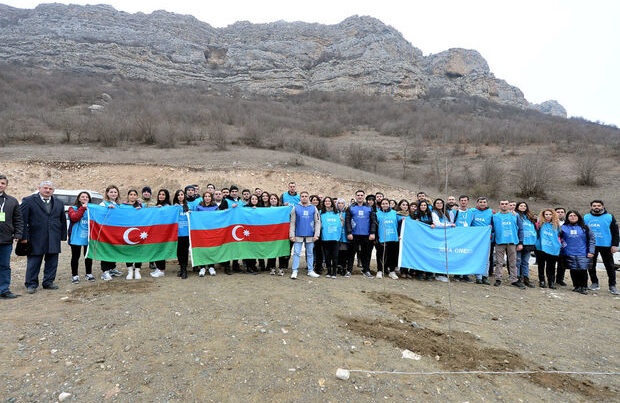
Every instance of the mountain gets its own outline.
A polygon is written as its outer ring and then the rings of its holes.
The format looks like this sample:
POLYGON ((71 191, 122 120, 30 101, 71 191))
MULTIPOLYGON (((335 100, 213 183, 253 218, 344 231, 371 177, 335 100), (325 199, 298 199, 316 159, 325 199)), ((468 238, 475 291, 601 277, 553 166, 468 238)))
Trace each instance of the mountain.
POLYGON ((535 106, 526 100, 521 90, 494 76, 484 58, 475 50, 453 49, 427 56, 413 46, 395 29, 372 17, 354 16, 334 25, 282 21, 266 24, 254 24, 244 21, 222 28, 215 28, 191 16, 159 11, 150 14, 121 12, 108 5, 81 6, 75 5, 43 4, 33 9, 19 9, 0 4, 0 59, 9 63, 53 69, 111 74, 133 79, 144 79, 157 82, 188 84, 199 82, 207 83, 213 90, 226 93, 235 92, 274 95, 295 94, 308 91, 348 91, 391 96, 406 99, 420 98, 437 88, 449 95, 470 95, 521 108, 533 108, 542 112, 566 117, 565 109, 554 100, 535 106))

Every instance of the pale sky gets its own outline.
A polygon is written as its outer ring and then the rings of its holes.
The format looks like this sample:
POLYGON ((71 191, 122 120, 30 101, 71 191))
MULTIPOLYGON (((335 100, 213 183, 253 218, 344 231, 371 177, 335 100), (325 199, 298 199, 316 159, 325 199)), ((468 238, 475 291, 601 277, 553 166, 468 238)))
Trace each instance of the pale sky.
MULTIPOLYGON (((241 20, 260 23, 282 20, 335 24, 352 15, 368 15, 377 18, 401 32, 406 39, 426 55, 455 47, 475 49, 481 53, 496 76, 521 89, 530 102, 538 103, 550 99, 556 99, 567 109, 569 116, 577 116, 620 126, 620 59, 620 1, 538 0, 505 1, 497 0, 411 1, 324 0, 304 1, 258 0, 198 1, 132 0, 68 1, 56 0, 61 3, 88 4, 110 4, 118 10, 134 13, 139 11, 147 13, 160 9, 181 14, 190 14, 215 27, 223 27, 241 20)), ((0 0, 0 2, 19 8, 32 8, 42 2, 34 0, 0 0)))

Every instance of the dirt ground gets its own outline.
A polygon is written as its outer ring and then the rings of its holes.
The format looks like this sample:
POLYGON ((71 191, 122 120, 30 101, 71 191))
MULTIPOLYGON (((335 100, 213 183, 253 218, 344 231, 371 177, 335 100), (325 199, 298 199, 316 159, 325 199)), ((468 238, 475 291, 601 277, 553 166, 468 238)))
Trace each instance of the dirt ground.
MULTIPOLYGON (((398 375, 353 373, 347 382, 335 378, 336 368, 412 372, 471 370, 543 370, 620 372, 620 344, 614 341, 620 330, 620 299, 607 292, 607 276, 602 269, 599 274, 602 289, 585 296, 570 291, 571 287, 520 290, 509 286, 493 287, 469 284, 364 278, 357 273, 349 279, 311 279, 303 275, 297 280, 262 273, 256 276, 238 274, 199 278, 193 272, 186 281, 173 276, 177 266, 171 262, 166 277, 152 280, 143 268, 144 280, 100 281, 98 261, 94 266, 97 282, 70 284, 69 251, 66 247, 61 255, 55 291, 41 290, 33 295, 24 295, 25 258, 12 257, 12 290, 24 296, 0 303, 0 373, 2 397, 11 402, 56 401, 61 392, 72 393, 72 401, 233 401, 337 402, 346 401, 476 401, 530 402, 545 401, 619 401, 620 377, 607 375, 398 375), (401 358, 404 348, 422 356, 419 360, 401 358)), ((187 150, 187 158, 151 148, 147 158, 169 166, 144 165, 145 150, 110 151, 113 155, 87 148, 45 149, 11 147, 0 150, 0 171, 10 177, 8 193, 21 198, 34 190, 41 179, 52 178, 59 188, 87 188, 100 191, 112 181, 124 190, 145 185, 175 189, 191 182, 259 186, 268 191, 283 191, 291 178, 298 183, 298 188, 350 194, 359 187, 410 198, 414 193, 396 180, 358 172, 325 162, 312 167, 284 165, 283 156, 275 155, 257 168, 250 150, 230 154, 209 154, 202 164, 197 150, 187 150)), ((531 277, 537 283, 535 266, 531 277)))

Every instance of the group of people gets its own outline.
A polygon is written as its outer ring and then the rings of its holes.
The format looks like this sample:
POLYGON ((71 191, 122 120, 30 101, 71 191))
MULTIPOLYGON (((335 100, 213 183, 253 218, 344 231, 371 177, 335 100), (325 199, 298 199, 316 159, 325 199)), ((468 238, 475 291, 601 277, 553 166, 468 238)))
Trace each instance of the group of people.
MULTIPOLYGON (((270 193, 257 188, 253 191, 232 186, 220 189, 209 183, 202 194, 198 185, 190 185, 171 194, 168 189, 160 189, 154 197, 150 187, 129 190, 124 201, 117 186, 111 185, 106 188, 101 205, 111 208, 147 208, 171 205, 181 205, 177 249, 179 268, 176 275, 185 280, 188 276, 189 232, 188 215, 195 211, 210 211, 237 208, 262 208, 290 206, 289 242, 292 251, 291 278, 297 279, 303 248, 309 277, 317 278, 325 273, 326 278, 351 277, 356 257, 363 277, 370 278, 408 279, 450 281, 446 275, 429 273, 422 268, 398 267, 399 243, 402 223, 406 220, 415 220, 435 228, 490 226, 491 230, 491 245, 486 275, 454 276, 454 280, 490 285, 489 276, 495 276, 494 286, 501 286, 503 267, 507 266, 510 284, 518 288, 535 287, 529 276, 529 262, 531 254, 535 255, 538 267, 539 286, 553 288, 567 285, 564 281, 565 271, 569 269, 575 291, 583 294, 600 288, 596 270, 597 257, 601 256, 608 275, 610 293, 617 295, 613 254, 617 252, 619 240, 618 225, 601 200, 591 201, 589 213, 583 216, 576 210, 566 211, 563 207, 542 209, 536 217, 530 210, 526 201, 500 200, 498 212, 491 210, 487 197, 477 197, 475 207, 469 207, 470 199, 466 195, 431 201, 424 192, 419 192, 415 200, 391 200, 381 192, 368 195, 360 189, 351 200, 297 191, 295 182, 289 182, 287 191, 281 194, 270 193), (370 265, 374 249, 376 257, 376 274, 372 274, 370 265), (588 288, 588 272, 592 283, 588 288)), ((14 240, 27 251, 26 290, 30 295, 37 291, 41 264, 45 261, 42 285, 43 289, 58 289, 54 283, 62 241, 68 240, 71 251, 72 283, 79 283, 78 266, 83 254, 87 281, 95 281, 92 271, 93 261, 86 256, 88 241, 88 222, 86 212, 92 196, 86 191, 81 192, 65 214, 63 203, 53 197, 54 185, 51 181, 41 182, 38 192, 23 199, 21 205, 5 192, 9 180, 0 174, 0 298, 14 298, 18 296, 10 291, 10 258, 14 240)), ((283 276, 289 265, 290 253, 275 259, 243 259, 241 264, 237 261, 219 263, 226 273, 242 272, 253 274, 264 271, 283 276)), ((127 275, 117 269, 117 262, 101 261, 102 279, 106 281, 125 275, 128 280, 141 279, 142 262, 126 263, 127 275)), ((148 262, 152 277, 165 276, 166 261, 148 262)), ((199 276, 216 275, 215 265, 190 267, 199 276)))

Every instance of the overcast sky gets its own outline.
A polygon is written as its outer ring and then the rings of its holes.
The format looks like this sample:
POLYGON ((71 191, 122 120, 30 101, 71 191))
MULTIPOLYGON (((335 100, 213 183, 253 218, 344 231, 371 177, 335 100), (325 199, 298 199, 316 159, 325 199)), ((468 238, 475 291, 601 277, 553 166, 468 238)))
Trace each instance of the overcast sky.
MULTIPOLYGON (((285 1, 251 0, 246 1, 136 0, 65 1, 55 0, 61 3, 88 4, 110 4, 118 10, 149 13, 160 9, 183 14, 190 14, 215 27, 222 27, 241 20, 262 23, 280 20, 314 22, 335 24, 352 15, 370 15, 397 29, 405 38, 426 55, 439 52, 452 47, 459 47, 478 50, 486 60, 495 75, 520 88, 530 102, 538 103, 550 99, 556 99, 567 109, 569 116, 581 116, 591 120, 620 125, 620 41, 620 1, 574 0, 559 1, 531 0, 511 1, 414 1, 318 0, 301 2, 292 0, 285 1)), ((0 3, 22 8, 33 8, 42 1, 24 0, 0 0, 0 3)))

